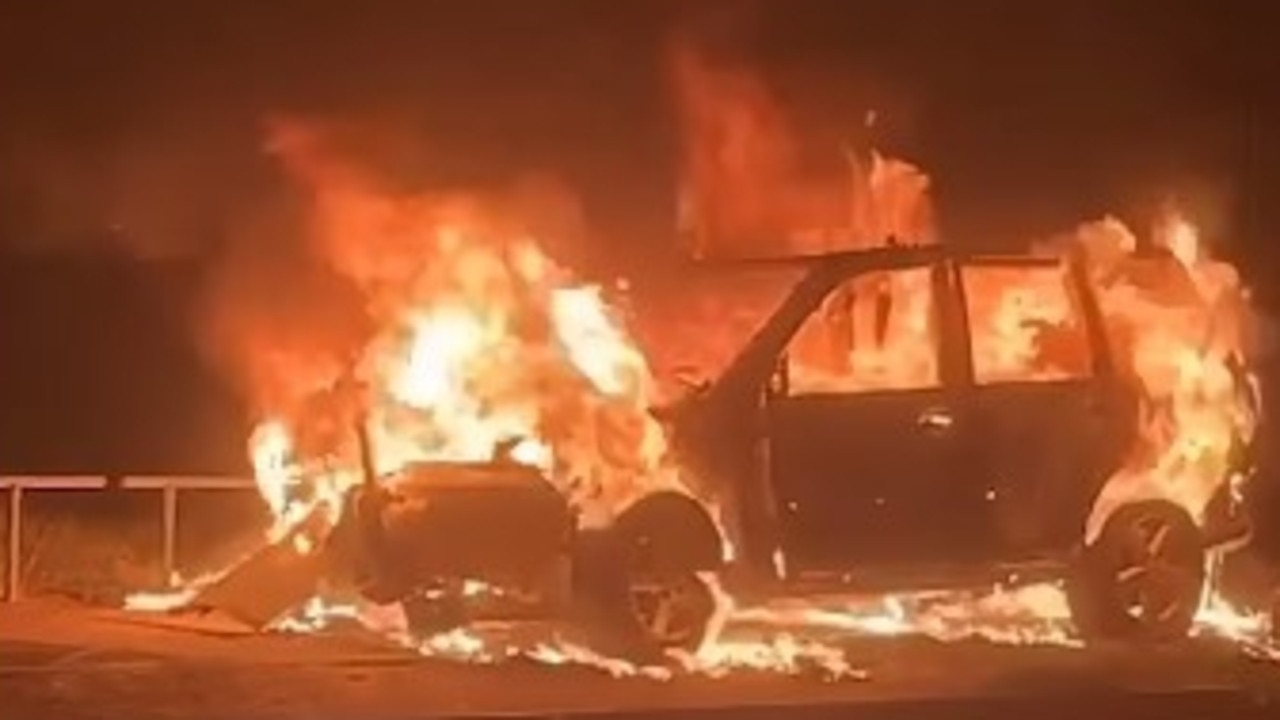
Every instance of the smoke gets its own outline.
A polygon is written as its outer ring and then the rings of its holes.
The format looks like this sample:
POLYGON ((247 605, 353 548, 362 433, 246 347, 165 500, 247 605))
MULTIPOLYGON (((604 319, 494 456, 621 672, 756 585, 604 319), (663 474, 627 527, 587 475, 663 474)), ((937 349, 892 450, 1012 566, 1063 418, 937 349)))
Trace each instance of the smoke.
POLYGON ((208 273, 195 321, 195 339, 210 362, 251 403, 253 411, 283 403, 336 376, 353 350, 369 332, 362 296, 350 281, 337 274, 308 246, 296 209, 282 206, 262 211, 223 246, 208 273))
POLYGON ((241 209, 251 204, 258 165, 247 128, 238 123, 210 124, 188 112, 163 114, 112 135, 110 143, 95 143, 89 138, 25 127, 12 128, 5 144, 0 179, 13 214, 5 220, 7 248, 27 254, 116 254, 144 261, 189 258, 212 250, 226 231, 241 221, 241 209))
MULTIPOLYGON (((891 240, 908 244, 933 242, 935 237, 929 178, 911 163, 884 157, 857 137, 858 127, 839 140, 800 127, 795 115, 784 108, 763 77, 725 51, 725 37, 714 34, 711 43, 685 33, 673 39, 668 48, 668 61, 683 140, 680 224, 696 256, 767 256, 816 253, 878 245, 891 240)), ((863 118, 863 132, 875 123, 877 115, 868 111, 863 118)))
MULTIPOLYGON (((7 249, 33 255, 94 255, 136 260, 144 270, 156 261, 180 260, 198 273, 199 287, 178 294, 182 301, 165 308, 178 331, 189 338, 203 359, 256 416, 267 408, 286 407, 342 374, 375 330, 367 288, 385 247, 329 243, 315 220, 318 205, 332 196, 318 196, 314 188, 368 186, 376 197, 407 199, 423 195, 423 188, 445 188, 429 196, 452 209, 481 204, 535 237, 550 256, 571 262, 588 253, 587 216, 577 195, 554 175, 506 173, 503 167, 481 175, 458 167, 457 151, 439 163, 434 137, 407 113, 325 112, 323 120, 273 116, 251 122, 229 110, 204 119, 194 106, 162 112, 128 129, 112 129, 109 144, 23 127, 10 129, 0 173, 6 202, 19 212, 5 217, 7 249), (453 192, 460 179, 478 186, 475 192, 453 192)), ((167 263, 154 263, 155 280, 167 280, 167 263)))
POLYGON ((339 379, 351 371, 390 310, 402 309, 421 277, 451 271, 442 259, 435 273, 429 267, 446 252, 437 236, 420 236, 416 225, 498 223, 501 235, 536 238, 555 258, 579 254, 588 237, 581 205, 569 188, 550 175, 521 176, 501 186, 478 190, 444 187, 430 177, 430 146, 395 123, 273 116, 265 123, 261 151, 277 172, 272 192, 258 199, 255 211, 223 239, 210 270, 196 326, 199 343, 207 355, 249 401, 255 414, 292 407, 339 384, 339 379))

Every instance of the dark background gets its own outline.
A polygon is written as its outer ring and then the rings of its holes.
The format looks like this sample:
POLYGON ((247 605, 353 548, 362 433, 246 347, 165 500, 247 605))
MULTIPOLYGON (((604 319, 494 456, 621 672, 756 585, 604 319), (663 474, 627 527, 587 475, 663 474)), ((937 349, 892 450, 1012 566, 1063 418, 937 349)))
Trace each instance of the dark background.
POLYGON ((1010 247, 1111 211, 1143 226, 1158 203, 1174 195, 1204 227, 1218 250, 1237 261, 1265 307, 1274 310, 1280 279, 1270 239, 1280 236, 1280 143, 1272 134, 1280 112, 1265 2, 1020 2, 974 1, 582 2, 190 2, 29 2, 0 7, 0 472, 215 473, 242 471, 247 418, 233 389, 193 340, 209 270, 230 237, 242 235, 278 182, 261 152, 262 120, 277 111, 367 120, 406 140, 382 155, 394 171, 417 182, 484 184, 522 172, 551 173, 578 191, 591 231, 570 260, 590 272, 656 276, 680 255, 674 236, 674 186, 678 136, 663 72, 663 47, 675 29, 728 39, 775 83, 789 107, 854 127, 870 108, 878 111, 877 144, 920 164, 934 176, 944 237, 950 242, 1010 247))

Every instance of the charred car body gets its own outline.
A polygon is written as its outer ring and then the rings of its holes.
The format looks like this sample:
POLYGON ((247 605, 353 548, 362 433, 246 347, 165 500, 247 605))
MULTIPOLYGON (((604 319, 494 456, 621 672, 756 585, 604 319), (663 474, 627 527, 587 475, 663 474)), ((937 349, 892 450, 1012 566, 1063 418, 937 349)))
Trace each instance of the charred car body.
POLYGON ((599 651, 643 661, 659 661, 669 649, 695 650, 702 643, 717 607, 712 588, 700 571, 719 568, 721 543, 716 526, 697 500, 677 490, 649 492, 625 508, 605 527, 586 527, 564 493, 537 468, 512 457, 506 445, 488 462, 414 462, 389 475, 373 472, 372 449, 361 425, 362 482, 341 495, 336 518, 324 504, 312 504, 309 515, 289 526, 288 531, 204 588, 183 609, 200 611, 217 610, 251 627, 266 628, 319 595, 332 603, 358 600, 402 607, 409 635, 423 639, 478 620, 557 619, 570 621, 582 640, 599 651))
POLYGON ((427 634, 473 620, 491 598, 476 597, 475 585, 499 589, 500 615, 526 611, 572 617, 602 650, 637 656, 700 645, 716 611, 712 572, 739 597, 968 585, 1011 578, 1064 577, 1076 624, 1086 636, 1185 636, 1203 587, 1206 549, 1245 530, 1232 523, 1198 524, 1180 505, 1148 499, 1118 506, 1087 547, 1084 528, 1105 483, 1122 467, 1134 443, 1140 400, 1112 350, 1112 341, 1084 268, 1070 257, 974 257, 932 247, 897 247, 803 259, 804 275, 718 378, 660 412, 679 463, 699 499, 677 492, 653 492, 625 508, 606 527, 582 528, 567 499, 537 470, 502 454, 489 463, 411 465, 392 477, 376 477, 365 449, 365 483, 350 492, 320 551, 302 563, 283 541, 258 558, 256 574, 291 590, 236 592, 237 572, 196 601, 225 609, 250 596, 256 606, 236 611, 264 623, 326 582, 378 603, 402 602, 413 630, 427 634), (982 300, 990 284, 1035 290, 996 307, 982 300))
MULTIPOLYGON (((1197 524, 1180 505, 1157 499, 1117 506, 1088 546, 1084 528, 1106 482, 1124 465, 1134 446, 1140 403, 1133 380, 1115 357, 1108 328, 1082 264, 1069 257, 977 257, 926 247, 884 249, 803 260, 805 274, 718 379, 658 414, 666 421, 677 458, 699 495, 721 509, 722 536, 706 504, 677 493, 653 493, 625 509, 608 528, 582 529, 546 482, 538 494, 532 478, 504 484, 483 479, 537 472, 514 464, 472 471, 465 482, 378 483, 365 492, 400 499, 365 514, 365 548, 393 547, 376 569, 404 566, 389 558, 421 546, 431 524, 456 526, 439 539, 455 548, 476 524, 516 526, 518 539, 477 553, 458 552, 449 563, 399 573, 406 581, 377 599, 406 598, 421 616, 440 619, 440 597, 457 597, 458 577, 485 577, 498 584, 531 587, 528 572, 557 581, 532 587, 559 587, 553 608, 599 630, 594 639, 620 652, 696 647, 713 615, 714 599, 705 573, 718 572, 734 595, 815 594, 1052 578, 1064 578, 1076 623, 1085 636, 1183 637, 1201 596, 1207 549, 1248 532, 1221 494, 1209 521, 1197 524), (419 531, 397 534, 394 508, 415 485, 436 506, 438 522, 423 510, 410 513, 419 531), (421 578, 455 578, 452 594, 430 584, 425 602, 421 578), (982 299, 994 287, 1015 301, 995 307, 982 299), (525 510, 485 520, 505 505, 525 510), (473 512, 462 509, 465 494, 475 495, 473 512), (864 342, 858 365, 849 343, 864 342), (1010 332, 1026 340, 1010 345, 1010 332)), ((463 620, 458 610, 443 613, 447 625, 463 620)), ((1171 262, 1157 254, 1136 263, 1171 262)))
MULTIPOLYGON (((1055 578, 1064 579, 1075 623, 1084 636, 1184 637, 1202 594, 1206 550, 1248 531, 1222 490, 1200 525, 1176 503, 1151 498, 1121 505, 1109 514, 1096 537, 1085 543, 1085 526, 1105 484, 1125 463, 1134 445, 1141 403, 1136 384, 1113 352, 1113 341, 1081 259, 1072 257, 982 257, 931 247, 895 247, 795 261, 807 265, 806 273, 716 381, 703 385, 666 414, 680 461, 721 505, 736 558, 725 578, 736 594, 815 593, 1055 578), (985 301, 984 285, 1005 288, 999 308, 985 301)), ((1143 265, 1174 262, 1158 253, 1133 261, 1139 274, 1143 265)))
POLYGON ((566 498, 534 468, 503 455, 486 463, 423 463, 355 489, 344 504, 344 513, 326 539, 327 578, 381 604, 400 602, 404 608, 411 631, 423 636, 487 617, 552 617, 572 620, 596 650, 643 660, 657 659, 667 648, 695 649, 701 642, 715 610, 715 597, 697 570, 717 567, 720 542, 715 525, 693 498, 678 492, 654 492, 636 501, 604 528, 584 528, 566 498))

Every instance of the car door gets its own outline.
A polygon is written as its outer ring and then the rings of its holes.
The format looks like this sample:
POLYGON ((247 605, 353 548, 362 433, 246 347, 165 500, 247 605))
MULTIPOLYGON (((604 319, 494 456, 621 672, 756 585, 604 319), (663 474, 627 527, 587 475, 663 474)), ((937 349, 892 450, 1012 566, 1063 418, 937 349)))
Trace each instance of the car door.
POLYGON ((1067 263, 1056 260, 988 259, 968 261, 958 269, 971 355, 972 379, 970 405, 977 443, 974 470, 981 473, 989 501, 984 511, 993 544, 1006 559, 1031 559, 1061 552, 1082 538, 1084 522, 1096 493, 1128 444, 1127 436, 1114 422, 1118 414, 1115 387, 1106 383, 1099 363, 1101 334, 1090 332, 1084 296, 1067 263))
POLYGON ((963 550, 963 539, 972 533, 970 509, 961 503, 968 496, 954 480, 962 444, 963 414, 943 380, 945 326, 939 295, 947 292, 942 266, 924 266, 872 273, 853 278, 830 294, 790 340, 766 403, 769 471, 778 508, 779 538, 789 573, 845 571, 857 565, 945 561, 963 550))

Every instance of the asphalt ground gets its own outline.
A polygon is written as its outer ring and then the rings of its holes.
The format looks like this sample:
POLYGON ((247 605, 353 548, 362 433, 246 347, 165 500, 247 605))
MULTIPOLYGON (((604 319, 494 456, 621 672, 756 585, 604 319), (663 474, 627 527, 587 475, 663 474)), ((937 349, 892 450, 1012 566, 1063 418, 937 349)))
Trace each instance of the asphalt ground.
POLYGON ((1085 649, 1035 645, 1011 646, 973 640, 946 643, 924 638, 859 638, 842 643, 852 671, 839 678, 813 667, 790 673, 741 669, 716 677, 678 672, 669 678, 615 677, 596 666, 571 663, 556 666, 522 657, 484 664, 424 657, 368 634, 253 634, 211 621, 166 626, 122 611, 96 610, 67 603, 29 601, 0 606, 0 711, 4 718, 238 718, 409 718, 477 716, 528 717, 659 717, 1056 718, 1280 718, 1280 664, 1246 656, 1239 648, 1219 641, 1194 641, 1163 647, 1110 646, 1085 649))

